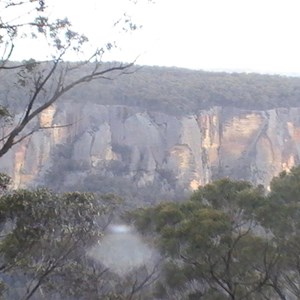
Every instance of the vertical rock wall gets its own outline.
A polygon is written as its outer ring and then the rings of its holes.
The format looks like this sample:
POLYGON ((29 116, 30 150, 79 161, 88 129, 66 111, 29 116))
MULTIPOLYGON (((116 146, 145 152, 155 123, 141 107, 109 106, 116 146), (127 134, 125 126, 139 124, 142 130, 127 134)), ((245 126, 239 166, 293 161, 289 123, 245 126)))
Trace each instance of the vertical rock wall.
POLYGON ((112 162, 121 164, 124 168, 122 175, 130 179, 138 186, 144 186, 172 175, 175 179, 177 187, 194 189, 219 177, 228 176, 238 179, 249 180, 256 184, 268 185, 272 177, 284 170, 288 170, 299 163, 300 147, 300 108, 280 109, 265 111, 245 111, 237 109, 217 107, 190 115, 178 117, 158 112, 148 112, 138 108, 122 106, 107 106, 88 104, 67 105, 67 103, 51 107, 41 114, 38 121, 42 127, 48 128, 34 134, 16 146, 0 160, 1 170, 7 172, 13 177, 16 188, 36 183, 56 162, 57 157, 54 150, 60 145, 67 145, 70 149, 71 161, 75 164, 86 165, 85 171, 77 172, 75 167, 71 179, 75 185, 85 173, 90 173, 96 168, 104 174, 111 174, 109 167, 112 162))

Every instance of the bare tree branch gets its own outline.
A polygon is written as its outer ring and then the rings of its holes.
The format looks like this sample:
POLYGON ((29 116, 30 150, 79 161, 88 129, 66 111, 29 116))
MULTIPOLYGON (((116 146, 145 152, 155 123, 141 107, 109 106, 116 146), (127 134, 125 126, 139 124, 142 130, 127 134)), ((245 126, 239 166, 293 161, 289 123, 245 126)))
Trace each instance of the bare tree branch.
MULTIPOLYGON (((121 74, 134 65, 134 62, 126 64, 120 64, 116 66, 109 67, 102 70, 98 70, 99 65, 90 73, 81 77, 65 86, 62 85, 62 83, 64 76, 59 77, 56 89, 50 99, 33 110, 33 106, 37 99, 43 88, 50 79, 52 77, 60 62, 60 58, 53 62, 53 66, 37 88, 36 89, 27 106, 25 114, 21 121, 10 133, 7 137, 2 146, 0 150, 0 157, 2 157, 9 149, 20 141, 24 139, 24 137, 17 141, 15 139, 24 129, 29 122, 55 102, 60 98, 66 93, 75 87, 81 84, 86 83, 98 79, 109 79, 104 75, 108 74, 112 74, 115 72, 121 72, 117 74, 121 74)), ((28 136, 34 132, 32 132, 27 135, 28 136)), ((60 57, 64 54, 62 53, 60 57)))

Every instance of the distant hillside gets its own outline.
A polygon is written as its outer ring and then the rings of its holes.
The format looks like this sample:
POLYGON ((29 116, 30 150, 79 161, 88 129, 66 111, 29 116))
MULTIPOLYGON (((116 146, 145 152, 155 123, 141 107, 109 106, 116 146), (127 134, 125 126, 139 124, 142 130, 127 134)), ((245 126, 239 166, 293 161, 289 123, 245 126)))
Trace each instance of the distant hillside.
POLYGON ((187 70, 188 69, 153 67, 142 67, 133 74, 120 77, 116 80, 111 81, 107 80, 94 82, 73 91, 69 94, 73 100, 80 101, 84 98, 91 101, 103 104, 123 104, 133 106, 143 107, 147 109, 156 110, 178 114, 194 112, 200 109, 206 109, 213 106, 231 106, 239 108, 261 110, 270 109, 280 107, 295 107, 300 105, 300 78, 268 75, 237 73, 221 73, 187 70))
MULTIPOLYGON (((100 80, 85 84, 71 91, 65 96, 66 100, 72 100, 76 102, 85 101, 102 104, 118 104, 141 107, 150 110, 161 111, 173 114, 182 114, 189 113, 215 106, 232 107, 255 110, 263 110, 281 107, 295 107, 300 106, 300 78, 294 77, 255 74, 194 71, 186 69, 157 67, 137 67, 133 74, 121 76, 114 80, 100 80)), ((11 103, 11 99, 19 100, 24 98, 24 90, 18 91, 17 85, 13 84, 14 77, 11 72, 11 77, 0 77, 0 98, 1 104, 11 103)))
MULTIPOLYGON (((101 80, 85 84, 72 91, 43 112, 40 117, 33 121, 30 128, 53 127, 52 129, 40 130, 13 148, 0 164, 2 171, 13 176, 15 187, 45 184, 55 189, 78 190, 118 193, 129 199, 149 202, 164 198, 180 199, 185 191, 189 191, 220 177, 227 177, 249 180, 254 183, 268 186, 271 179, 283 170, 287 170, 300 163, 300 78, 251 74, 236 74, 195 71, 174 68, 138 67, 135 73, 118 77, 114 80, 101 80), (74 126, 58 126, 72 123, 74 126)), ((30 90, 26 81, 23 88, 16 82, 18 78, 12 71, 7 78, 0 73, 0 98, 3 104, 8 104, 15 113, 22 112, 22 106, 26 105, 30 90)), ((47 89, 38 100, 47 100, 47 89)))

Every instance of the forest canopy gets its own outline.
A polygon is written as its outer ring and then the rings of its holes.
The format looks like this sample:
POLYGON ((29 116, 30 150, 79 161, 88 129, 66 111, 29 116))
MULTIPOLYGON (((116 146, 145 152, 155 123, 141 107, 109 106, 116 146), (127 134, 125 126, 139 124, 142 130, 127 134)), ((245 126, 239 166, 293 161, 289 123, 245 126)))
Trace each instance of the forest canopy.
MULTIPOLYGON (((103 80, 86 83, 75 88, 62 96, 62 101, 87 102, 108 105, 123 105, 141 107, 145 109, 157 111, 178 115, 186 113, 192 113, 215 106, 232 107, 255 110, 264 110, 282 107, 297 107, 300 103, 300 78, 275 75, 265 75, 253 73, 233 73, 200 71, 176 68, 141 66, 137 66, 124 76, 115 76, 103 80)), ((16 108, 18 104, 12 103, 12 99, 21 99, 22 89, 13 85, 15 74, 11 72, 0 82, 0 93, 5 105, 16 108), (7 103, 4 99, 10 99, 7 103)), ((86 65, 81 75, 90 71, 95 66, 91 63, 86 65)))
POLYGON ((283 172, 272 180, 269 193, 261 186, 255 186, 245 181, 235 181, 228 178, 221 179, 199 188, 189 199, 176 202, 163 201, 159 204, 127 211, 120 199, 112 195, 103 196, 90 193, 55 193, 45 189, 7 191, 8 178, 3 175, 0 179, 1 186, 0 201, 0 227, 1 231, 0 250, 0 299, 55 299, 96 299, 119 300, 181 299, 230 300, 241 299, 250 300, 299 299, 300 293, 300 241, 299 237, 300 225, 299 218, 300 166, 288 172, 283 172), (131 244, 134 236, 153 254, 152 263, 147 263, 128 269, 127 273, 120 274, 106 264, 111 253, 118 249, 126 259, 126 249, 131 253, 135 251, 131 244), (122 228, 131 228, 132 236, 127 236, 121 229, 115 237, 122 243, 121 247, 116 244, 109 230, 109 225, 123 222, 122 228), (99 246, 107 244, 113 250, 104 252, 97 259, 89 254, 91 247, 99 246))
POLYGON ((156 67, 142 66, 144 67, 137 67, 135 71, 128 76, 123 76, 119 77, 115 80, 110 80, 93 82, 83 87, 79 87, 70 92, 66 97, 73 100, 78 101, 87 100, 96 103, 108 105, 123 105, 136 106, 151 110, 161 111, 174 114, 191 113, 201 109, 206 109, 215 106, 219 106, 234 107, 246 109, 262 110, 271 109, 279 107, 297 107, 300 103, 300 78, 274 75, 265 75, 253 73, 225 73, 198 71, 178 68, 156 67))

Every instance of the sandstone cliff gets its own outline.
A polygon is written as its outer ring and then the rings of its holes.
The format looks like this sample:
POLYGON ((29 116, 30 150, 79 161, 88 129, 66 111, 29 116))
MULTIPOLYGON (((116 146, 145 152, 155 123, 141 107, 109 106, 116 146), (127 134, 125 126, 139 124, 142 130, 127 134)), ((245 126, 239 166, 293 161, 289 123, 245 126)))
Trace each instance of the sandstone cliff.
POLYGON ((2 171, 9 173, 13 177, 16 188, 39 183, 55 169, 57 174, 51 174, 59 177, 61 186, 75 186, 83 182, 83 178, 88 174, 99 172, 104 176, 118 176, 126 178, 138 187, 142 187, 158 182, 168 190, 177 188, 194 189, 216 178, 224 176, 249 180, 256 184, 268 185, 272 177, 283 170, 287 170, 299 163, 300 147, 300 108, 283 108, 264 111, 252 111, 230 108, 217 107, 178 117, 159 112, 146 111, 140 108, 121 106, 107 106, 88 103, 90 104, 61 104, 51 107, 40 115, 39 122, 41 126, 55 128, 40 130, 12 149, 0 162, 2 171), (64 124, 73 124, 65 127, 58 127, 64 124), (68 161, 68 165, 63 165, 62 161, 68 161))

